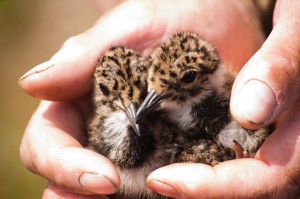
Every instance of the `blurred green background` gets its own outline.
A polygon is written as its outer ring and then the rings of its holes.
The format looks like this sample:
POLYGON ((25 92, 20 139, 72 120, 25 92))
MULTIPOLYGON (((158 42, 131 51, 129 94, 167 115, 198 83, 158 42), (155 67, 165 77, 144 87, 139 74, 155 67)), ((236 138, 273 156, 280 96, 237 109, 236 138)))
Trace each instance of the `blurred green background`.
POLYGON ((101 14, 116 5, 119 1, 95 0, 50 0, 28 0, 24 1, 16 0, 0 0, 0 89, 0 97, 1 97, 0 110, 0 198, 5 199, 18 198, 27 199, 41 198, 43 189, 45 187, 46 181, 40 177, 33 174, 26 170, 19 157, 19 147, 26 125, 39 102, 39 101, 25 94, 18 86, 18 79, 29 69, 49 59, 60 47, 66 39, 73 35, 79 34, 92 25, 101 14))

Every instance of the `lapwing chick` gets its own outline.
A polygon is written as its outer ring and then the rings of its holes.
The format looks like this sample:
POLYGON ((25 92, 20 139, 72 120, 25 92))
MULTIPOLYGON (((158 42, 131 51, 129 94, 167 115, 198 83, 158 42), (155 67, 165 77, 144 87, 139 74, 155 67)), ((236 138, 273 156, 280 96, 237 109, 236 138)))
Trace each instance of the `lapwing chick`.
MULTIPOLYGON (((238 146, 249 152, 253 155, 258 149, 269 134, 272 128, 265 128, 255 131, 251 130, 247 130, 238 125, 231 117, 229 109, 229 102, 231 89, 235 76, 221 63, 219 55, 217 51, 211 44, 204 40, 194 33, 183 32, 175 35, 155 50, 151 56, 148 77, 148 95, 138 110, 136 119, 138 123, 145 115, 154 110, 160 109, 165 111, 168 118, 171 122, 177 125, 178 130, 183 136, 189 140, 195 140, 196 145, 198 140, 204 139, 213 141, 226 148, 232 150, 238 146)), ((191 159, 186 156, 181 159, 191 159)), ((188 154, 194 155, 193 150, 188 154)), ((229 155, 232 160, 235 156, 229 155)), ((184 150, 181 154, 187 154, 184 150)))
MULTIPOLYGON (((123 47, 117 47, 109 49, 98 62, 94 75, 94 89, 93 97, 94 113, 87 125, 88 140, 87 147, 107 157, 116 167, 119 173, 121 180, 121 186, 119 192, 110 198, 115 198, 138 199, 142 198, 147 199, 159 199, 163 197, 155 193, 146 187, 146 178, 152 171, 169 163, 170 161, 170 152, 159 147, 159 143, 164 143, 168 138, 164 138, 164 134, 159 132, 157 134, 148 130, 156 127, 159 123, 155 122, 160 116, 155 116, 155 111, 148 115, 149 122, 138 124, 136 122, 136 111, 147 94, 147 75, 148 61, 140 56, 137 52, 123 47)), ((168 130, 164 130, 161 125, 156 129, 161 129, 162 132, 169 133, 168 130)), ((160 144, 163 148, 164 144, 160 144)))

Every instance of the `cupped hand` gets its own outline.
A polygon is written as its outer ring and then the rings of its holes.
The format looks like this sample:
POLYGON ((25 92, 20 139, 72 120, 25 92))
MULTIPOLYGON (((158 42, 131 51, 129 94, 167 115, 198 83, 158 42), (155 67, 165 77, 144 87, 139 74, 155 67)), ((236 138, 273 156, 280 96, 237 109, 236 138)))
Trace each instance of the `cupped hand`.
MULTIPOLYGON (((153 49, 173 34, 179 31, 190 31, 198 33, 211 42, 218 48, 224 63, 232 66, 233 70, 238 71, 260 47, 264 38, 261 32, 255 9, 251 1, 194 0, 188 1, 170 0, 162 1, 157 0, 153 1, 127 1, 105 15, 87 32, 69 39, 59 51, 48 61, 34 68, 23 76, 20 80, 20 85, 26 92, 35 97, 50 101, 43 101, 30 121, 23 139, 21 149, 21 157, 25 165, 32 171, 48 179, 51 183, 44 192, 44 198, 51 198, 55 196, 74 198, 89 198, 91 194, 111 194, 119 188, 120 182, 119 176, 110 161, 98 154, 83 148, 85 141, 85 133, 84 126, 90 112, 89 108, 90 102, 89 98, 92 82, 92 74, 98 59, 110 46, 122 45, 135 49, 145 56, 149 55, 153 49)), ((207 178, 198 177, 199 185, 210 191, 229 196, 234 195, 237 190, 219 189, 208 180, 216 180, 213 169, 205 165, 193 164, 182 167, 178 165, 166 167, 170 175, 179 168, 190 168, 189 175, 202 170, 209 172, 205 174, 207 178)), ((160 186, 154 183, 160 181, 174 187, 180 196, 187 197, 186 192, 198 190, 195 183, 192 190, 187 186, 191 184, 188 180, 179 182, 171 176, 167 177, 158 171, 149 177, 149 187, 161 193, 160 186), (175 187, 182 185, 182 189, 175 187)), ((263 158, 260 163, 253 163, 251 167, 244 167, 247 160, 230 162, 218 165, 215 169, 226 167, 218 174, 225 176, 230 175, 239 177, 240 173, 234 173, 236 167, 245 170, 254 169, 265 164, 263 158)), ((255 188, 242 193, 248 195, 253 192, 259 192, 258 183, 255 188)), ((229 187, 233 184, 228 180, 219 182, 229 187)), ((243 175, 251 177, 252 173, 245 172, 243 175)), ((200 192, 205 196, 209 196, 210 192, 200 192)), ((259 154, 264 154, 262 149, 259 154)))
POLYGON ((148 177, 147 182, 149 188, 161 194, 175 198, 186 198, 190 199, 207 198, 222 198, 226 199, 235 198, 269 198, 276 199, 289 198, 291 199, 298 198, 300 194, 300 189, 299 185, 300 181, 300 138, 300 99, 276 121, 276 129, 259 150, 254 159, 245 159, 233 160, 221 163, 213 167, 200 164, 183 163, 166 166, 155 171, 148 177))

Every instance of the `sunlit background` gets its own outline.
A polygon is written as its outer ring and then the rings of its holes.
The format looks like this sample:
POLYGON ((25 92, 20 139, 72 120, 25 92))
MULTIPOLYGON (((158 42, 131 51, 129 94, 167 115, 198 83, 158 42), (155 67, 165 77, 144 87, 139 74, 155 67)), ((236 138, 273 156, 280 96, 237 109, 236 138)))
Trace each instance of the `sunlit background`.
POLYGON ((19 157, 19 148, 22 136, 27 123, 36 107, 39 101, 25 94, 18 86, 18 79, 29 69, 49 59, 60 47, 67 38, 82 32, 92 25, 100 15, 107 10, 115 6, 120 1, 94 0, 28 0, 24 1, 16 0, 0 0, 0 89, 1 102, 0 109, 0 198, 7 199, 15 198, 30 199, 41 198, 43 189, 46 183, 45 180, 31 173, 24 168, 19 157))

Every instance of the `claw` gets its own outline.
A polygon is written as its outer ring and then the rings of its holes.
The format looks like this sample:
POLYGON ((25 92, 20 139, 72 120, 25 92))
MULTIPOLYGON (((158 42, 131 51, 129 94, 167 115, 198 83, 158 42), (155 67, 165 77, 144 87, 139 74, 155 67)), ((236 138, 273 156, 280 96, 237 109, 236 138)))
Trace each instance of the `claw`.
POLYGON ((236 140, 233 140, 233 144, 232 146, 235 152, 237 160, 238 159, 245 158, 249 158, 250 156, 249 151, 245 150, 244 149, 236 140))
POLYGON ((215 160, 213 160, 211 164, 212 167, 217 166, 215 165, 219 164, 219 161, 215 160))

